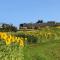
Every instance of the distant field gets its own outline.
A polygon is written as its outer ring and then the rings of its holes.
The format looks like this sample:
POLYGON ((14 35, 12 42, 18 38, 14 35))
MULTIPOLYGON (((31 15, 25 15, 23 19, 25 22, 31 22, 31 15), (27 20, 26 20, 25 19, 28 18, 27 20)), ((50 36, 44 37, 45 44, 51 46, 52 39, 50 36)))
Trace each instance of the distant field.
POLYGON ((24 38, 28 38, 24 41, 25 45, 22 49, 22 47, 19 47, 19 45, 17 43, 6 46, 4 42, 1 40, 0 41, 0 60, 60 60, 60 29, 56 28, 42 28, 44 29, 36 30, 30 30, 28 31, 24 30, 26 31, 22 30, 24 31, 19 31, 15 33, 13 32, 8 32, 8 34, 13 34, 11 35, 19 36, 24 38))

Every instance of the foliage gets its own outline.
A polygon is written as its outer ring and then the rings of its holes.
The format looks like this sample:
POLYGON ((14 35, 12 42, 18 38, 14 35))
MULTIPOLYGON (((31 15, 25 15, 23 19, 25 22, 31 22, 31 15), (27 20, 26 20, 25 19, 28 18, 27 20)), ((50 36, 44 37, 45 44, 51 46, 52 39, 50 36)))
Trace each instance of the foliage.
POLYGON ((11 43, 15 43, 15 42, 19 44, 19 45, 23 47, 24 45, 24 41, 22 40, 25 40, 21 37, 17 37, 12 35, 10 35, 4 32, 0 32, 0 39, 1 39, 7 44, 5 45, 10 45, 11 43))
POLYGON ((0 40, 0 60, 24 60, 24 59, 23 55, 24 56, 23 52, 23 48, 18 45, 17 43, 13 44, 7 46, 3 40, 0 40), (18 51, 17 52, 17 50, 18 50, 18 51))
POLYGON ((0 60, 60 60, 60 29, 58 29, 50 27, 51 28, 45 28, 38 30, 24 31, 19 31, 15 33, 13 32, 5 33, 7 32, 0 32, 0 60), (22 41, 26 44, 23 44, 23 45, 25 47, 21 47, 23 46, 21 45, 20 46, 18 42, 19 42, 20 39, 20 45, 21 44, 23 43, 21 43, 22 41))
POLYGON ((11 31, 16 32, 17 31, 17 27, 16 27, 11 24, 12 25, 8 24, 4 24, 6 23, 2 24, 1 28, 2 27, 1 29, 0 27, 0 32, 13 32, 11 31))

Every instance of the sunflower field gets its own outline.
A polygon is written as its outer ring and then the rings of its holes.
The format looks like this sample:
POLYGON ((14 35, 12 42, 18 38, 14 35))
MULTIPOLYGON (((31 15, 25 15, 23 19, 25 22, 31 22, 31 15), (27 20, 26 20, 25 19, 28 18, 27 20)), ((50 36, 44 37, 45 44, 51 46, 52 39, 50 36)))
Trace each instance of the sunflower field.
POLYGON ((60 60, 60 28, 45 28, 38 30, 25 31, 21 30, 23 31, 11 32, 0 32, 0 60, 60 60))
POLYGON ((13 35, 8 34, 5 32, 0 32, 0 60, 23 60, 24 58, 23 51, 24 43, 24 39, 21 37, 17 37, 13 35))

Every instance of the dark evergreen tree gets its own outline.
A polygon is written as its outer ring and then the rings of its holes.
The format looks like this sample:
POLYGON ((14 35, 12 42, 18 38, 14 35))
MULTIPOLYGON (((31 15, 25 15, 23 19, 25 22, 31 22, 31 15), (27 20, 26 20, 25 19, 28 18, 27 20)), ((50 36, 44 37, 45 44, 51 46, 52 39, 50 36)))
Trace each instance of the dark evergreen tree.
POLYGON ((39 20, 35 23, 43 23, 43 20, 39 20))

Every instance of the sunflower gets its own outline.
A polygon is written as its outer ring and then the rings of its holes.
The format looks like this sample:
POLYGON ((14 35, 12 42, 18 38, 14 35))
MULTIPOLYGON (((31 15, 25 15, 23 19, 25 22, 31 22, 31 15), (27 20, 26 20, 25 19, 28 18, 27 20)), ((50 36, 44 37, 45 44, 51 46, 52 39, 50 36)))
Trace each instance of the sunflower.
POLYGON ((20 38, 21 37, 17 37, 16 42, 19 42, 20 38))
POLYGON ((19 41, 19 45, 23 47, 24 47, 24 43, 23 39, 20 39, 19 41))
POLYGON ((10 45, 11 43, 11 41, 9 37, 6 41, 5 39, 6 45, 10 45))

